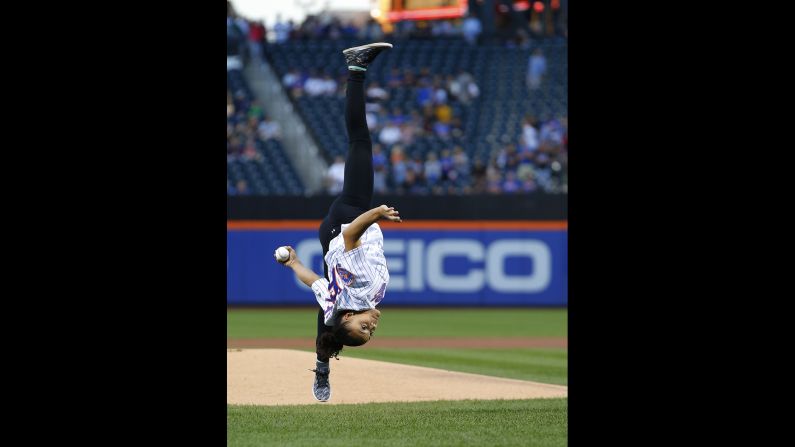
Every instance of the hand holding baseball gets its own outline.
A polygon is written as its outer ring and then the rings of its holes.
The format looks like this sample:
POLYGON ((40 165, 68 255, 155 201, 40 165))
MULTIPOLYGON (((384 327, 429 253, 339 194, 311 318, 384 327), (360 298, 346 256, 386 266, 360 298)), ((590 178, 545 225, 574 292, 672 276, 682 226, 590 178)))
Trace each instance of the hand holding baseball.
POLYGON ((298 259, 295 250, 290 246, 284 246, 280 247, 275 251, 274 256, 277 261, 278 262, 286 266, 289 266, 298 259))

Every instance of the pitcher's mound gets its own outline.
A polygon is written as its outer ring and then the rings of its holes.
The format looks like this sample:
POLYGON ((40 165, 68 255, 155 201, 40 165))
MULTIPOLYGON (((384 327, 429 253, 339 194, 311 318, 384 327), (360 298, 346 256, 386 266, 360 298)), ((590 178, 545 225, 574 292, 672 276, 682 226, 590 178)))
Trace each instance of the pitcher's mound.
MULTIPOLYGON (((329 403, 360 403, 402 401, 406 402, 417 401, 480 399, 522 399, 567 397, 567 387, 520 380, 502 378, 385 362, 342 357, 339 361, 332 359, 330 379, 332 394, 329 403)), ((312 396, 312 384, 314 379, 315 353, 311 352, 277 349, 229 349, 227 355, 227 403, 232 404, 279 405, 302 404, 321 404, 312 396)))

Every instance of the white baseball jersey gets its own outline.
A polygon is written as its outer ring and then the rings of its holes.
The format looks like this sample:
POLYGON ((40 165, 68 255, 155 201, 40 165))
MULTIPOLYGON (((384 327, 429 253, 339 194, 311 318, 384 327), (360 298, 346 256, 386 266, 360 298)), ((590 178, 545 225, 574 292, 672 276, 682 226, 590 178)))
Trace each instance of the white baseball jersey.
POLYGON ((333 317, 339 309, 358 310, 374 309, 384 297, 389 277, 383 250, 383 233, 376 222, 368 228, 360 239, 362 245, 345 253, 344 241, 342 233, 349 224, 342 224, 340 234, 330 241, 329 250, 325 257, 329 278, 321 278, 315 281, 311 287, 319 304, 324 311, 324 321, 327 326, 333 326, 333 317))

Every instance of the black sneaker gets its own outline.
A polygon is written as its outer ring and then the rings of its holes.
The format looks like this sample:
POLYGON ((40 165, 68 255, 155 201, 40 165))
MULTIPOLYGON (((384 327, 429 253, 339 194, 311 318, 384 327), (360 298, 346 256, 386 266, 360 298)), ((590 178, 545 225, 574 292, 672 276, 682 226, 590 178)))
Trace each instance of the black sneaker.
POLYGON ((319 401, 324 402, 330 400, 331 390, 329 380, 329 375, 330 371, 329 364, 317 361, 316 362, 316 369, 309 370, 315 372, 315 379, 313 385, 313 396, 319 401))
POLYGON ((388 48, 392 48, 394 46, 389 43, 372 43, 366 45, 350 48, 343 50, 348 68, 351 70, 366 71, 368 66, 377 56, 380 52, 388 48))

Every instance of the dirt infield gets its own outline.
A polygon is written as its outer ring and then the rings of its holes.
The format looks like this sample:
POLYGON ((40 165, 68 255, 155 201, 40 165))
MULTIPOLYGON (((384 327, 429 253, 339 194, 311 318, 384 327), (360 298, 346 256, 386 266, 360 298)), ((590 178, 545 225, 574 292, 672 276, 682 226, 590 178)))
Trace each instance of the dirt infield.
POLYGON ((280 405, 363 403, 378 402, 402 402, 475 399, 519 399, 567 397, 567 387, 513 379, 500 378, 385 362, 350 358, 333 361, 331 375, 332 395, 329 403, 318 403, 312 395, 311 386, 315 374, 309 370, 315 365, 315 353, 281 349, 227 349, 227 403, 232 404, 280 405))
MULTIPOLYGON (((444 337, 436 337, 434 338, 374 338, 372 342, 356 349, 381 348, 567 348, 567 337, 551 337, 547 338, 535 337, 472 338, 444 337)), ((314 338, 291 338, 275 339, 256 338, 252 339, 227 339, 227 348, 268 348, 309 349, 314 350, 315 344, 314 338)))

